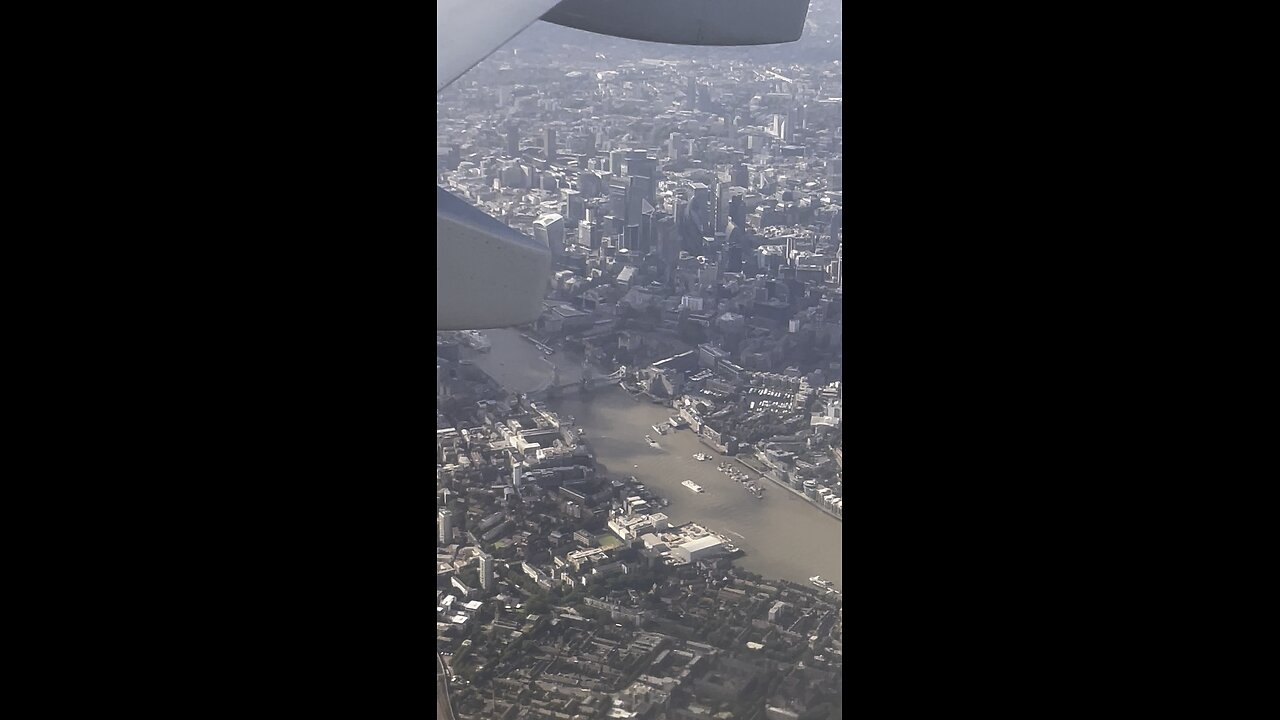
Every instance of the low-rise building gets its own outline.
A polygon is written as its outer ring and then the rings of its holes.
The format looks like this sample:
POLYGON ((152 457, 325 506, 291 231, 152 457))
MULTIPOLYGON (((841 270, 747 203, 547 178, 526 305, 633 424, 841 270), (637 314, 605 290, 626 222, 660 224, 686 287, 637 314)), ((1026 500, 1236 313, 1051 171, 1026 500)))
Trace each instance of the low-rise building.
POLYGON ((687 542, 674 548, 671 555, 687 563, 697 561, 717 554, 722 551, 724 543, 719 537, 708 535, 687 542))

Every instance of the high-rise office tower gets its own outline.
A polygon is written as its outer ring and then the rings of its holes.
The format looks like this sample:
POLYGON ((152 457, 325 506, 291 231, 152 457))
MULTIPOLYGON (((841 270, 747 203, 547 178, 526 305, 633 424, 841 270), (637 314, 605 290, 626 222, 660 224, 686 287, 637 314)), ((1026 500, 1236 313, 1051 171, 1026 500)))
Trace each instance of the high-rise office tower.
POLYGON ((503 166, 499 173, 500 186, 504 188, 522 188, 527 187, 527 176, 524 169, 519 165, 515 163, 508 163, 503 166))
POLYGON ((589 199, 599 197, 604 190, 605 184, 599 175, 591 172, 579 173, 578 180, 579 190, 585 199, 589 199))
POLYGON ((603 221, 601 224, 603 235, 607 237, 613 237, 621 235, 625 222, 625 216, 609 214, 604 216, 603 221))
POLYGON ((696 216, 700 233, 705 233, 712 222, 710 188, 700 182, 692 184, 693 196, 691 200, 691 209, 696 216))
MULTIPOLYGON (((647 151, 629 151, 626 157, 626 175, 638 175, 656 180, 657 178, 657 157, 648 156, 647 151)), ((653 198, 647 198, 652 204, 653 198)))
POLYGON ((643 210, 643 206, 649 199, 653 193, 651 187, 652 181, 648 176, 632 175, 628 179, 625 220, 628 225, 639 223, 639 218, 643 210))
POLYGON ((746 228, 746 207, 742 194, 735 194, 730 197, 728 212, 729 218, 738 228, 746 228))
POLYGON ((544 132, 544 142, 545 156, 548 161, 556 159, 556 131, 552 128, 546 128, 544 132))
POLYGON ((684 110, 694 110, 697 99, 697 83, 694 77, 690 76, 687 81, 687 85, 686 96, 684 100, 684 110))
POLYGON ((788 133, 788 119, 786 115, 778 114, 774 114, 771 132, 777 139, 785 141, 788 133))
POLYGON ((508 128, 504 138, 505 140, 505 150, 508 155, 515 156, 519 155, 519 132, 517 128, 513 126, 508 128))
POLYGON ((600 241, 603 235, 603 230, 596 223, 589 221, 583 221, 578 223, 578 243, 584 247, 593 249, 599 247, 600 241))
POLYGON ((494 586, 494 563, 493 556, 486 553, 481 553, 478 558, 479 562, 479 579, 482 590, 491 591, 494 586))
MULTIPOLYGON (((570 137, 569 142, 571 152, 576 155, 586 155, 591 153, 594 149, 594 135, 581 128, 575 134, 570 137)), ((580 165, 580 167, 585 167, 585 165, 580 165)))
POLYGON ((678 133, 671 133, 668 145, 668 156, 674 161, 680 159, 682 152, 682 146, 684 142, 684 137, 678 133))
POLYGON ((567 220, 575 223, 585 219, 585 202, 581 192, 571 189, 563 189, 561 192, 565 199, 564 211, 567 220))
POLYGON ((654 246, 662 263, 665 283, 671 282, 679 255, 681 242, 675 219, 670 215, 656 213, 653 220, 654 234, 654 246))
POLYGON ((730 198, 729 189, 730 183, 721 179, 716 179, 713 183, 712 189, 713 193, 713 207, 714 233, 724 233, 728 219, 728 205, 730 198))
POLYGON ((642 256, 647 254, 653 247, 654 220, 656 211, 649 203, 645 202, 642 207, 637 247, 633 250, 642 256))
POLYGON ((440 545, 447 545, 452 544, 453 538, 452 511, 445 509, 438 512, 438 537, 440 545))
POLYGON ((565 224, 563 217, 558 214, 546 214, 534 221, 534 237, 547 244, 554 256, 560 256, 564 253, 565 224))
POLYGON ((608 201, 605 212, 618 218, 625 218, 626 214, 628 186, 620 184, 611 184, 608 193, 608 201))

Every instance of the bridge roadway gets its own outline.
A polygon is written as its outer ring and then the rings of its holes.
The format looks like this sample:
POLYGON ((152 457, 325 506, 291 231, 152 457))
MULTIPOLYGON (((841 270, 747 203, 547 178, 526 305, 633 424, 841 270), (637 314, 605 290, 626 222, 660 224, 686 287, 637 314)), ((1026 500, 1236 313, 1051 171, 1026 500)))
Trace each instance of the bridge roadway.
POLYGON ((550 384, 540 389, 527 393, 531 397, 539 399, 546 398, 550 391, 562 391, 568 389, 585 387, 590 390, 617 383, 624 375, 623 371, 619 370, 608 375, 592 377, 577 381, 561 383, 557 385, 550 384))
POLYGON ((444 663, 441 655, 437 651, 437 686, 436 690, 437 702, 437 720, 455 720, 448 694, 448 678, 444 663))

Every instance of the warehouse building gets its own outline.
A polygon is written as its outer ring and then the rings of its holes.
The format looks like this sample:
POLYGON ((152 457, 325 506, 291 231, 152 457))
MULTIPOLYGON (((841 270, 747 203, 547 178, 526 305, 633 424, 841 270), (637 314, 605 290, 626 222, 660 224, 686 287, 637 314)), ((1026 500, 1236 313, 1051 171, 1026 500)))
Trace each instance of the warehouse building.
POLYGON ((688 542, 676 547, 672 551, 672 556, 684 562, 694 562, 718 553, 724 544, 722 540, 714 536, 709 535, 688 542))

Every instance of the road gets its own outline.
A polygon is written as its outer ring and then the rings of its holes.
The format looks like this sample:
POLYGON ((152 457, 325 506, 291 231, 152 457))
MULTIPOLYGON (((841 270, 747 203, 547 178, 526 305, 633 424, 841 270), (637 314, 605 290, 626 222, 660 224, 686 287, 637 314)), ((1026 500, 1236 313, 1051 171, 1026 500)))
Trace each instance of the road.
POLYGON ((437 651, 437 720, 455 720, 448 695, 448 679, 446 670, 441 656, 437 651))

